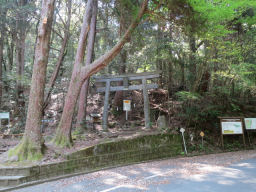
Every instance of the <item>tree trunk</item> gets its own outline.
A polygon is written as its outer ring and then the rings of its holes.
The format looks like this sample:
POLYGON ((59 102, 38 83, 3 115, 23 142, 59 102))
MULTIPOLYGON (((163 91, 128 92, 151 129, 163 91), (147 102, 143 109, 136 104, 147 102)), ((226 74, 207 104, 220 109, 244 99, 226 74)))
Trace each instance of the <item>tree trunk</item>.
POLYGON ((23 30, 19 35, 19 38, 16 39, 16 61, 17 77, 17 83, 16 94, 17 104, 18 106, 22 105, 24 97, 23 96, 24 86, 22 81, 23 81, 24 74, 25 58, 25 42, 26 34, 23 30))
POLYGON ((206 68, 202 75, 201 82, 200 81, 198 89, 200 93, 206 93, 208 90, 209 85, 210 81, 210 76, 211 78, 210 71, 208 65, 208 58, 210 58, 210 56, 211 56, 208 48, 209 46, 209 42, 207 41, 205 41, 204 46, 204 50, 205 64, 203 64, 207 67, 206 68))
MULTIPOLYGON (((129 13, 126 11, 129 10, 129 7, 125 6, 125 4, 120 3, 119 8, 120 12, 119 31, 119 35, 121 38, 129 26, 127 26, 127 20, 132 18, 129 17, 129 13)), ((126 49, 122 49, 120 53, 120 61, 119 74, 125 74, 126 72, 127 53, 127 51, 126 49)), ((123 100, 125 96, 124 93, 124 91, 117 91, 115 92, 114 101, 114 106, 120 108, 121 108, 123 104, 123 100)), ((121 82, 118 82, 118 85, 121 86, 123 85, 121 80, 121 82)))
POLYGON ((1 107, 2 100, 2 96, 3 92, 2 94, 3 86, 3 80, 2 76, 3 72, 3 61, 4 47, 4 43, 5 29, 5 25, 4 21, 6 17, 6 12, 8 11, 1 9, 1 8, 0 6, 0 11, 2 14, 0 21, 0 28, 1 26, 0 33, 0 105, 1 107))
MULTIPOLYGON (((25 46, 26 32, 27 26, 28 24, 26 20, 27 18, 27 13, 23 11, 18 11, 16 17, 21 19, 16 20, 16 30, 17 34, 16 39, 16 64, 17 78, 18 76, 16 83, 17 88, 16 89, 16 94, 17 106, 23 107, 24 105, 24 99, 23 94, 24 90, 23 79, 24 75, 25 57, 25 46)), ((19 0, 17 3, 19 8, 21 8, 21 9, 27 5, 27 1, 25 0, 19 0)))
POLYGON ((85 52, 85 46, 87 38, 89 31, 92 14, 93 2, 93 0, 88 0, 85 13, 84 15, 83 22, 80 35, 79 40, 78 46, 76 54, 74 66, 67 94, 65 99, 65 103, 62 116, 59 124, 57 130, 56 136, 54 140, 56 144, 62 146, 66 146, 68 147, 72 145, 71 132, 72 122, 73 116, 75 109, 76 101, 78 98, 79 93, 81 89, 83 82, 81 78, 81 72, 82 64, 85 52))
POLYGON ((9 156, 16 155, 19 160, 25 160, 40 159, 42 156, 42 151, 43 141, 40 130, 41 126, 42 110, 44 98, 44 92, 46 76, 46 70, 48 61, 49 51, 49 45, 51 33, 52 22, 54 10, 54 6, 55 0, 43 0, 41 13, 40 24, 38 30, 38 37, 36 45, 35 55, 35 59, 33 69, 32 79, 30 92, 29 99, 28 109, 26 121, 25 132, 21 142, 13 149, 9 151, 9 156))
MULTIPOLYGON (((71 135, 71 130, 72 118, 75 108, 76 101, 78 97, 80 89, 82 85, 89 77, 102 69, 107 66, 109 62, 113 60, 121 50, 126 42, 128 41, 133 31, 139 23, 141 18, 144 14, 148 1, 149 0, 144 0, 142 6, 138 15, 134 21, 133 21, 124 35, 116 45, 108 52, 96 60, 92 64, 82 67, 81 62, 83 57, 84 49, 79 48, 84 46, 84 35, 83 31, 87 30, 86 25, 86 21, 84 20, 78 46, 76 60, 75 62, 71 80, 66 98, 63 112, 60 123, 59 123, 56 135, 55 141, 57 145, 70 146, 72 142, 71 135)), ((87 12, 85 18, 88 14, 87 12)), ((87 4, 87 8, 89 7, 87 4)), ((91 1, 89 0, 88 3, 91 1)))
MULTIPOLYGON (((85 65, 87 65, 91 64, 93 56, 94 51, 94 47, 96 31, 96 24, 97 16, 98 2, 94 0, 93 5, 92 16, 91 21, 89 34, 88 39, 87 52, 86 56, 86 60, 85 65)), ((76 126, 78 131, 82 131, 81 126, 81 125, 86 117, 87 98, 88 94, 89 79, 85 81, 80 92, 79 102, 78 107, 77 122, 76 126)))
POLYGON ((3 35, 1 31, 0 44, 0 105, 1 107, 2 97, 3 82, 2 76, 2 72, 3 58, 3 35))
POLYGON ((197 71, 195 58, 196 50, 196 42, 195 38, 193 34, 190 34, 189 41, 190 52, 189 57, 189 72, 188 76, 189 84, 189 90, 192 91, 193 91, 194 85, 196 78, 197 73, 196 73, 197 71))
POLYGON ((12 71, 13 66, 13 62, 14 48, 15 37, 13 36, 16 36, 12 33, 14 32, 12 31, 10 43, 7 43, 8 45, 7 53, 8 57, 8 70, 9 72, 12 71))
POLYGON ((44 102, 44 111, 47 106, 48 106, 50 97, 51 94, 57 78, 59 73, 60 68, 63 62, 64 58, 66 54, 66 47, 69 40, 70 32, 70 26, 71 16, 72 0, 71 0, 67 1, 68 14, 67 17, 67 22, 65 26, 64 38, 63 39, 60 52, 56 65, 55 69, 50 79, 50 81, 47 87, 48 92, 47 93, 44 102))

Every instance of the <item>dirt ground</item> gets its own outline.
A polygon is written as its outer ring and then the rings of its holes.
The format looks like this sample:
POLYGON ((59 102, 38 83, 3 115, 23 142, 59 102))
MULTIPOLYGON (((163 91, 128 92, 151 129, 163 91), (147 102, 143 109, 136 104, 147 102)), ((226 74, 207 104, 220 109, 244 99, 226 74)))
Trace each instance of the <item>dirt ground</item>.
MULTIPOLYGON (((104 142, 109 141, 119 140, 127 138, 132 138, 141 135, 155 134, 159 132, 155 126, 150 129, 145 129, 142 125, 135 128, 125 128, 127 129, 112 128, 107 132, 103 132, 101 129, 101 125, 96 125, 94 130, 88 130, 82 134, 72 136, 73 140, 73 148, 60 148, 53 145, 51 141, 53 137, 52 131, 50 132, 44 133, 45 145, 44 158, 36 164, 44 164, 52 162, 57 162, 65 160, 65 155, 76 151, 83 148, 87 147, 104 142)), ((10 135, 3 136, 0 139, 0 153, 4 153, 18 144, 22 137, 23 136, 19 136, 15 137, 10 135)))

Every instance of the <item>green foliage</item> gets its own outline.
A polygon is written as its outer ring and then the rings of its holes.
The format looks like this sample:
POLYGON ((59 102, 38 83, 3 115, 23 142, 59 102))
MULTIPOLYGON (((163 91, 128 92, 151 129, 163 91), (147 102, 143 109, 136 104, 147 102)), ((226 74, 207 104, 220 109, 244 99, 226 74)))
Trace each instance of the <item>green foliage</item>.
POLYGON ((186 101, 184 102, 188 101, 192 101, 199 100, 201 98, 200 94, 196 93, 194 93, 186 91, 179 91, 181 92, 177 92, 176 94, 181 101, 186 101))
MULTIPOLYGON (((188 0, 189 4, 192 6, 194 11, 198 13, 203 20, 205 20, 208 26, 207 29, 206 37, 215 36, 213 37, 219 36, 223 36, 229 34, 230 32, 234 32, 232 29, 227 27, 227 23, 233 21, 238 18, 240 18, 243 13, 249 8, 247 7, 256 7, 256 4, 254 0, 247 0, 243 1, 235 0, 215 0, 211 1, 209 0, 205 1, 197 0, 188 0)), ((247 22, 248 21, 252 21, 251 19, 247 19, 247 22)))

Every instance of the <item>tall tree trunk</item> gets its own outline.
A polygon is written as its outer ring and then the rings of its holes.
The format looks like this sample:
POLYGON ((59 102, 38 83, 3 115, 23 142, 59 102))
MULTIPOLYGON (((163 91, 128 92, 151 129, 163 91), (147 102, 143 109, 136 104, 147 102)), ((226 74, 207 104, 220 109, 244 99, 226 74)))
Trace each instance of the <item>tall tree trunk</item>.
POLYGON ((38 30, 38 37, 36 45, 35 55, 35 59, 33 69, 32 79, 30 92, 29 99, 28 109, 26 121, 25 132, 21 142, 13 149, 9 151, 9 156, 16 155, 19 160, 25 160, 40 159, 42 156, 42 152, 43 140, 41 134, 40 128, 41 126, 42 110, 44 98, 44 92, 46 76, 46 70, 48 61, 49 51, 49 45, 51 33, 52 22, 54 10, 54 6, 55 0, 43 0, 41 13, 40 24, 38 30))
POLYGON ((19 36, 16 40, 16 61, 17 77, 17 87, 16 94, 17 104, 18 106, 22 105, 24 97, 23 96, 24 86, 22 81, 23 81, 24 74, 25 58, 25 42, 26 34, 23 30, 19 35, 19 36))
MULTIPOLYGON (((208 91, 208 89, 210 81, 210 77, 211 77, 208 65, 208 57, 209 59, 211 55, 210 54, 208 46, 209 48, 209 42, 207 41, 205 41, 204 46, 205 62, 206 67, 205 70, 202 75, 201 80, 199 84, 199 87, 198 88, 200 93, 204 93, 208 91)), ((197 91, 197 88, 196 89, 197 91)))
POLYGON ((11 38, 10 43, 8 41, 7 45, 8 44, 7 52, 8 58, 8 71, 11 71, 13 67, 13 61, 14 49, 15 35, 12 33, 14 33, 12 30, 11 34, 11 38))
POLYGON ((1 34, 0 41, 0 105, 1 107, 2 97, 3 82, 2 76, 2 72, 3 58, 3 34, 1 29, 0 36, 1 34))
POLYGON ((3 88, 3 76, 2 78, 3 72, 3 61, 4 57, 3 59, 4 53, 4 44, 5 28, 5 21, 6 17, 7 9, 3 9, 0 7, 1 18, 0 21, 0 28, 1 26, 0 31, 0 107, 2 102, 3 88))
POLYGON ((189 39, 190 54, 189 55, 189 72, 188 76, 189 84, 189 90, 192 91, 193 91, 194 85, 196 78, 197 73, 196 73, 197 71, 195 58, 196 50, 196 42, 193 32, 191 32, 189 39))
POLYGON ((60 54, 59 54, 55 69, 50 79, 50 81, 47 87, 48 93, 47 91, 46 96, 44 102, 44 111, 47 106, 48 106, 50 97, 51 94, 57 78, 59 73, 60 68, 63 62, 64 58, 66 54, 66 50, 67 44, 69 40, 70 32, 71 11, 72 7, 72 0, 68 0, 67 3, 68 12, 67 17, 67 21, 65 27, 64 37, 61 45, 60 54))
MULTIPOLYGON (((27 15, 26 11, 22 10, 17 12, 17 16, 15 17, 20 18, 16 20, 16 29, 17 33, 16 42, 16 58, 17 78, 16 98, 17 102, 17 106, 23 106, 24 104, 24 99, 23 94, 24 90, 23 79, 24 75, 25 57, 25 47, 26 31, 28 23, 27 24, 26 18, 27 20, 27 15)), ((22 8, 26 6, 27 4, 27 0, 19 0, 17 3, 19 8, 22 8)))
MULTIPOLYGON (((127 20, 130 20, 129 13, 126 11, 130 9, 124 4, 126 3, 120 3, 119 7, 120 13, 119 30, 119 35, 121 38, 126 31, 129 26, 127 26, 127 20)), ((126 49, 122 49, 120 53, 120 61, 119 74, 123 74, 126 73, 126 69, 127 55, 128 54, 126 49)), ((124 95, 124 91, 116 91, 114 98, 114 106, 121 108, 123 104, 124 95)), ((119 84, 117 85, 122 86, 122 81, 117 83, 119 84)))
MULTIPOLYGON (((113 60, 122 49, 124 45, 129 39, 132 33, 139 23, 142 16, 143 16, 147 6, 148 0, 143 0, 142 6, 138 15, 134 21, 133 21, 124 35, 116 45, 112 49, 96 60, 92 64, 82 67, 82 60, 84 52, 84 46, 85 40, 84 31, 88 30, 87 25, 88 20, 84 19, 84 20, 78 46, 77 53, 71 80, 67 94, 65 99, 65 103, 63 112, 57 131, 55 139, 56 144, 64 146, 70 146, 72 142, 71 135, 71 130, 72 118, 75 108, 76 101, 79 95, 79 92, 81 88, 83 83, 92 75, 99 71, 109 64, 109 62, 113 60)), ((85 16, 86 17, 89 13, 86 13, 85 16)), ((87 8, 89 7, 87 4, 87 8)), ((91 1, 89 0, 88 3, 91 1)))
MULTIPOLYGON (((98 6, 98 2, 94 0, 93 5, 92 16, 90 26, 90 31, 89 31, 87 47, 86 60, 85 65, 87 65, 91 64, 93 56, 94 51, 94 47, 96 31, 97 12, 98 6)), ((78 108, 77 120, 77 124, 76 126, 78 131, 81 131, 81 125, 83 121, 86 117, 87 99, 88 95, 89 79, 88 77, 88 80, 85 81, 81 89, 80 94, 78 108)))

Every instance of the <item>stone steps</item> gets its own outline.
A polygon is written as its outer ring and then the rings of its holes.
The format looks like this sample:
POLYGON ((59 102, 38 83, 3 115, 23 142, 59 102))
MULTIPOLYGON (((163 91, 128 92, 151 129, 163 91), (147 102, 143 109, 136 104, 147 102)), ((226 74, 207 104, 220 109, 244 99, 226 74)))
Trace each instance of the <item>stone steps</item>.
POLYGON ((31 169, 26 167, 22 168, 11 168, 5 167, 7 168, 1 168, 0 171, 0 187, 11 187, 19 185, 23 183, 27 182, 27 178, 31 175, 31 169))
POLYGON ((19 175, 15 175, 17 176, 0 176, 0 187, 7 187, 16 186, 25 182, 26 182, 26 180, 27 176, 19 175))

